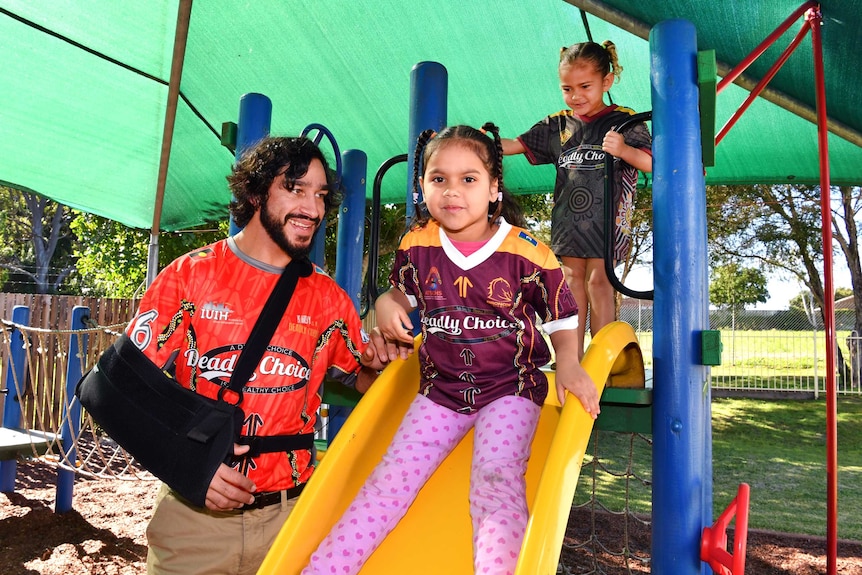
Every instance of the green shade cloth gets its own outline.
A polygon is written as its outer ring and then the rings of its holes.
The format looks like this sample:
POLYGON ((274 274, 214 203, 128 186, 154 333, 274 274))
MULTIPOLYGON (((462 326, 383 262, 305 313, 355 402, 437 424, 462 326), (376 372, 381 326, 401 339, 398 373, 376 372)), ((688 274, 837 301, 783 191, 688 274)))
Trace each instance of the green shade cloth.
MULTIPOLYGON (((547 114, 563 109, 556 71, 560 47, 588 39, 578 3, 594 13, 606 9, 625 16, 627 31, 590 14, 586 18, 594 41, 614 40, 625 71, 611 92, 614 102, 642 111, 650 110, 649 43, 637 34, 668 18, 685 18, 696 24, 699 49, 714 49, 718 61, 731 66, 740 61, 800 4, 781 0, 706 2, 695 0, 581 2, 556 0, 357 0, 199 0, 193 4, 161 223, 162 230, 175 230, 226 217, 230 194, 224 181, 234 157, 219 141, 222 122, 236 122, 241 95, 252 91, 273 99, 272 134, 295 135, 310 123, 322 123, 334 133, 341 149, 361 149, 368 155, 368 195, 377 167, 390 158, 409 151, 408 130, 410 71, 420 61, 437 61, 448 70, 448 124, 496 122, 505 137, 515 137, 547 114)), ((177 0, 121 2, 109 0, 0 0, 0 79, 0 182, 40 193, 59 202, 143 229, 152 225, 178 6, 177 0)), ((759 98, 716 149, 716 165, 707 169, 708 183, 818 183, 817 126, 776 104, 759 98)), ((850 139, 829 135, 832 184, 862 184, 862 65, 862 36, 858 29, 862 0, 823 2, 824 59, 829 117, 851 133, 850 139)), ((813 60, 810 33, 769 86, 802 107, 814 108, 813 60)), ((505 184, 516 193, 549 192, 554 182, 551 167, 533 167, 521 156, 505 159, 505 184)), ((746 73, 755 80, 761 77, 803 24, 801 19, 746 73)), ((733 85, 717 97, 718 128, 732 115, 749 92, 733 85)), ((384 180, 383 201, 403 202, 407 192, 406 168, 394 168, 384 180)))

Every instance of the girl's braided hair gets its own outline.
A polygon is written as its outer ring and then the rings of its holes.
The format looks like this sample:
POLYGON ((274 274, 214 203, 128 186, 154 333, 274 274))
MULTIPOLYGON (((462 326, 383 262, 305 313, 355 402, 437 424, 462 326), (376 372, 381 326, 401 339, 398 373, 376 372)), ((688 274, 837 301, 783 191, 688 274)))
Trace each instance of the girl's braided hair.
MULTIPOLYGON (((512 194, 503 186, 503 150, 498 126, 489 122, 478 129, 465 125, 448 126, 437 133, 429 129, 420 133, 414 153, 412 184, 413 197, 418 198, 420 193, 419 181, 429 160, 441 147, 455 143, 469 148, 481 159, 491 178, 497 180, 500 194, 497 202, 489 202, 489 219, 495 222, 498 217, 503 216, 507 222, 519 227, 526 227, 526 222, 521 208, 512 194), (493 138, 489 138, 487 134, 491 134, 493 138)), ((431 218, 422 202, 416 209, 413 222, 413 226, 424 226, 431 218)))

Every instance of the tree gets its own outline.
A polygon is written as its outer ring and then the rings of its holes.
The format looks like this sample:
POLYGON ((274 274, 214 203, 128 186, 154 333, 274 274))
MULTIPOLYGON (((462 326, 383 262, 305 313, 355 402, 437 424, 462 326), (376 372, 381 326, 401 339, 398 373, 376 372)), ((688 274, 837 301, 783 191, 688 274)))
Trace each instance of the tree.
POLYGON ((766 285, 768 280, 760 269, 743 267, 736 263, 730 263, 713 268, 713 279, 710 283, 709 290, 711 303, 724 308, 736 310, 742 310, 747 305, 766 302, 769 294, 766 285))
POLYGON ((731 341, 730 360, 732 365, 735 360, 736 318, 738 313, 743 310, 746 305, 765 302, 768 298, 767 281, 765 276, 760 269, 742 267, 736 261, 713 268, 713 279, 710 283, 709 290, 711 303, 731 311, 731 341))
POLYGON ((1 187, 3 207, 2 222, 3 249, 0 258, 0 266, 9 273, 8 278, 18 276, 26 285, 17 290, 42 294, 59 292, 62 284, 75 268, 71 252, 72 237, 69 227, 71 215, 67 207, 33 192, 1 187))
POLYGON ((635 264, 642 265, 648 265, 652 263, 653 238, 652 229, 653 222, 652 199, 652 187, 638 188, 634 200, 634 209, 632 217, 632 231, 630 252, 623 266, 621 277, 623 283, 635 264))
MULTIPOLYGON (((820 270, 823 261, 820 187, 782 184, 773 186, 758 185, 754 186, 710 187, 713 197, 707 200, 718 216, 712 219, 720 233, 711 237, 713 250, 723 258, 753 258, 766 268, 782 269, 799 279, 813 296, 814 306, 820 310, 821 318, 825 321, 825 291, 820 270)), ((833 237, 844 256, 850 271, 852 288, 855 296, 854 325, 857 333, 862 333, 862 272, 858 241, 858 232, 862 210, 862 186, 845 186, 831 188, 830 200, 833 237)), ((840 346, 837 350, 839 366, 844 365, 840 346)))
MULTIPOLYGON (((807 300, 810 298, 810 292, 806 291, 802 291, 789 300, 788 304, 789 308, 805 311, 811 307, 807 300)), ((842 287, 837 287, 835 290, 834 299, 837 301, 853 295, 853 291, 852 288, 842 287)))
MULTIPOLYGON (((823 250, 821 233, 820 190, 818 186, 757 185, 753 186, 710 186, 708 190, 710 210, 710 247, 718 259, 727 261, 750 257, 767 269, 781 269, 796 277, 814 295, 816 307, 823 309, 825 298, 821 271, 823 250)), ((854 294, 862 294, 862 268, 860 268, 857 232, 862 200, 862 188, 858 187, 833 188, 832 207, 833 238, 842 250, 850 270, 854 294)))
POLYGON ((146 279, 146 265, 149 236, 148 232, 127 227, 119 223, 91 214, 81 212, 77 214, 70 226, 78 239, 75 247, 78 275, 75 279, 80 293, 94 297, 112 297, 129 298, 133 297, 146 279))
MULTIPOLYGON (((93 214, 75 212, 75 216, 70 226, 76 237, 75 252, 78 273, 76 280, 79 293, 97 297, 131 298, 141 294, 145 286, 148 248, 150 235, 149 230, 130 228, 119 223, 93 214)), ((226 218, 222 223, 205 225, 195 229, 176 232, 162 232, 159 237, 159 267, 166 265, 174 259, 196 248, 226 237, 228 224, 226 218)))
POLYGON ((748 305, 766 302, 768 298, 767 279, 760 269, 742 267, 736 261, 726 264, 713 267, 713 278, 709 286, 710 302, 720 308, 731 311, 731 327, 735 332, 737 315, 748 305))

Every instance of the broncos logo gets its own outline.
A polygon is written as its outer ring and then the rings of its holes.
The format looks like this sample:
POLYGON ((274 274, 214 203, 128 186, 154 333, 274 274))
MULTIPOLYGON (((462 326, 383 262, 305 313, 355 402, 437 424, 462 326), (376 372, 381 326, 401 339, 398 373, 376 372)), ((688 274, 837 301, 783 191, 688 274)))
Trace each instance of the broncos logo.
POLYGON ((494 307, 500 307, 509 308, 512 304, 514 297, 514 293, 508 281, 503 278, 498 277, 490 282, 488 289, 488 293, 487 302, 494 307))

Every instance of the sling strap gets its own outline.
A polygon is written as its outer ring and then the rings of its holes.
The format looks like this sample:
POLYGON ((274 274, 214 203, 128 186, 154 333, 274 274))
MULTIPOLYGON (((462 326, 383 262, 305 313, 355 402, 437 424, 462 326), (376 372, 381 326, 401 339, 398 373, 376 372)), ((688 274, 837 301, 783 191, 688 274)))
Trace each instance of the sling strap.
POLYGON ((263 453, 302 450, 311 450, 314 445, 313 441, 314 433, 307 433, 305 434, 262 436, 253 435, 251 436, 240 436, 238 443, 242 445, 250 445, 250 450, 242 456, 244 457, 255 457, 263 453))
POLYGON ((308 277, 312 272, 312 265, 307 258, 293 260, 286 266, 264 306, 241 352, 227 388, 221 388, 217 398, 223 400, 224 390, 229 389, 238 395, 237 406, 242 400, 242 389, 252 375, 282 318, 300 277, 308 277))
MULTIPOLYGON (((237 365, 232 373, 228 387, 222 387, 218 393, 218 399, 224 401, 224 391, 229 390, 237 395, 236 405, 240 405, 243 399, 242 389, 252 375, 282 318, 300 277, 308 277, 313 271, 312 265, 307 258, 292 259, 285 268, 267 300, 237 361, 237 365)), ((307 449, 313 449, 313 433, 301 434, 266 436, 240 436, 238 443, 251 446, 250 451, 243 456, 254 457, 261 453, 307 449)))

